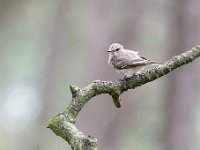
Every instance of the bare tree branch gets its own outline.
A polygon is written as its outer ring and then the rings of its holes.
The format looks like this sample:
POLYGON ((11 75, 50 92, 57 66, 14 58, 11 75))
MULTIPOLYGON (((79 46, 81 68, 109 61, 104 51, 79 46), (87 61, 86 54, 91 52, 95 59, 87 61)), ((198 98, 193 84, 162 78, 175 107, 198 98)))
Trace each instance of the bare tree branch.
MULTIPOLYGON (((56 135, 60 136, 70 144, 73 150, 97 150, 97 139, 89 135, 87 136, 77 129, 75 125, 77 115, 87 102, 93 97, 97 95, 103 94, 107 94, 111 95, 114 101, 119 101, 121 94, 129 89, 133 89, 137 87, 152 81, 161 77, 167 74, 173 70, 183 65, 191 62, 200 56, 200 43, 197 46, 188 51, 177 56, 172 57, 171 59, 160 65, 150 70, 138 75, 136 75, 129 79, 117 81, 102 81, 98 80, 94 81, 90 84, 84 88, 80 88, 76 86, 70 86, 70 90, 72 94, 72 100, 71 102, 64 112, 60 113, 49 120, 48 128, 50 128, 56 135)), ((118 104, 116 106, 120 108, 121 104, 118 104)))

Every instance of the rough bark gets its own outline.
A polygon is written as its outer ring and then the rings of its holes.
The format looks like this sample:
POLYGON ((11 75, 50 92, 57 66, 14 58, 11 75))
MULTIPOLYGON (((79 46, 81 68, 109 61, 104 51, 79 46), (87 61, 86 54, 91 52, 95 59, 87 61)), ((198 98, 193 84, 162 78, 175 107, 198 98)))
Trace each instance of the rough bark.
POLYGON ((191 62, 200 56, 200 43, 197 46, 188 51, 177 56, 172 57, 171 59, 156 67, 150 70, 138 75, 136 75, 129 79, 125 79, 118 81, 102 81, 98 80, 94 81, 90 84, 84 88, 80 88, 76 86, 70 86, 70 90, 72 94, 72 100, 71 102, 64 112, 60 113, 49 120, 48 128, 50 128, 56 135, 60 136, 70 144, 73 150, 97 150, 97 139, 89 135, 85 135, 80 131, 76 128, 75 124, 77 115, 88 101, 93 97, 97 95, 103 94, 107 94, 111 95, 113 99, 120 99, 120 95, 124 92, 130 89, 133 89, 137 87, 152 81, 161 77, 167 74, 173 70, 183 65, 191 62))

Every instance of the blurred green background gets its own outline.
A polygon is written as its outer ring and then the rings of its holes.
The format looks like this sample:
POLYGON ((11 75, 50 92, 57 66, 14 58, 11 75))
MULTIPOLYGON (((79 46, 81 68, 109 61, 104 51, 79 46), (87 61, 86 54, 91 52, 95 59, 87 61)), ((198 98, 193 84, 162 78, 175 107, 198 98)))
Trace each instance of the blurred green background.
MULTIPOLYGON (((71 95, 69 91, 69 85, 74 84, 80 87, 84 87, 94 80, 117 80, 121 77, 107 64, 108 55, 106 51, 111 43, 117 42, 129 49, 138 50, 141 55, 158 62, 162 62, 191 48, 199 42, 200 38, 200 0, 126 0, 122 1, 116 0, 90 0, 86 1, 68 0, 5 0, 0 0, 0 7, 0 150, 69 150, 70 146, 62 139, 46 128, 48 121, 51 117, 64 110, 71 100, 71 95)), ((192 63, 177 69, 168 75, 134 90, 130 90, 122 95, 123 105, 120 109, 115 108, 111 97, 107 95, 101 95, 94 98, 84 107, 77 119, 77 126, 86 134, 93 135, 98 138, 98 149, 103 150, 126 150, 130 149, 145 150, 200 150, 200 68, 200 60, 198 59, 192 63)))

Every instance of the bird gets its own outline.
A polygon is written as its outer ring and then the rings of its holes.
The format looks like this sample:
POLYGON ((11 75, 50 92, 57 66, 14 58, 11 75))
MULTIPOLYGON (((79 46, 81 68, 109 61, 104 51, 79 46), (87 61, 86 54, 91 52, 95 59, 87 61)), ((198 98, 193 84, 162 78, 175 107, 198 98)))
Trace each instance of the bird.
POLYGON ((156 66, 160 64, 153 61, 151 61, 144 57, 139 55, 138 52, 139 51, 128 50, 130 49, 124 49, 124 46, 120 44, 116 43, 113 43, 113 45, 112 43, 107 51, 109 53, 108 64, 118 72, 118 73, 123 75, 125 79, 126 78, 130 78, 135 75, 141 74, 144 71, 151 68, 156 66))

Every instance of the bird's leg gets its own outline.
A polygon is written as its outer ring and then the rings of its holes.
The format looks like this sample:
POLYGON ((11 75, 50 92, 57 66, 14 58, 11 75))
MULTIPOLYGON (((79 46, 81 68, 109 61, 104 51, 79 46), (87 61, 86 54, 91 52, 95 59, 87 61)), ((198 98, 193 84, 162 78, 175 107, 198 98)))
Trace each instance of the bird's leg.
POLYGON ((141 75, 140 74, 140 72, 137 72, 133 74, 133 77, 141 75))
POLYGON ((125 75, 123 79, 119 79, 120 82, 125 81, 126 81, 132 77, 127 77, 127 75, 125 75))
POLYGON ((126 74, 123 79, 124 80, 126 81, 132 78, 130 75, 129 78, 126 74))
POLYGON ((124 80, 128 79, 127 78, 127 75, 125 75, 123 79, 124 80))
POLYGON ((141 73, 142 72, 138 71, 134 73, 132 77, 135 78, 136 77, 140 77, 141 73))

